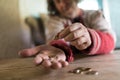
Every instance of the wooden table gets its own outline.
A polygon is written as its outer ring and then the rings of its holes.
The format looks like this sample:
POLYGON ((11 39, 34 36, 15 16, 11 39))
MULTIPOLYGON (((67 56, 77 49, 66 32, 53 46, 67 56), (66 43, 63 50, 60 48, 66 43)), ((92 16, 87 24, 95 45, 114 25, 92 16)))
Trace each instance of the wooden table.
POLYGON ((79 59, 78 59, 71 63, 70 64, 69 66, 58 70, 46 69, 41 66, 35 66, 33 62, 33 58, 23 58, 7 60, 0 60, 0 80, 120 80, 120 50, 118 51, 119 50, 115 51, 111 54, 107 55, 103 55, 93 56, 82 57, 79 59), (84 75, 78 74, 68 73, 69 70, 76 68, 77 67, 88 67, 93 68, 93 69, 98 71, 99 73, 99 75, 84 75))

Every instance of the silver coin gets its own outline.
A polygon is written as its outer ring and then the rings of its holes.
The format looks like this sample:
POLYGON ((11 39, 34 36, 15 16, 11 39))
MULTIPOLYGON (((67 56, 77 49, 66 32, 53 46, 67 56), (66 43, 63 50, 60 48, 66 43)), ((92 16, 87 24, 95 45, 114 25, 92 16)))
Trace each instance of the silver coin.
POLYGON ((83 67, 79 67, 73 70, 75 70, 80 69, 78 70, 85 71, 92 71, 92 69, 90 68, 83 67))
POLYGON ((92 68, 87 68, 83 71, 92 71, 92 68))
POLYGON ((91 68, 82 67, 78 67, 74 69, 68 72, 71 72, 69 73, 80 74, 93 75, 98 75, 99 74, 98 71, 91 70, 93 69, 91 68))
POLYGON ((100 73, 97 71, 89 71, 85 73, 88 75, 98 75, 100 73))
POLYGON ((73 71, 74 73, 78 74, 82 71, 78 69, 77 69, 73 71))
POLYGON ((78 69, 76 70, 74 70, 73 73, 78 74, 84 74, 84 71, 82 71, 78 69))

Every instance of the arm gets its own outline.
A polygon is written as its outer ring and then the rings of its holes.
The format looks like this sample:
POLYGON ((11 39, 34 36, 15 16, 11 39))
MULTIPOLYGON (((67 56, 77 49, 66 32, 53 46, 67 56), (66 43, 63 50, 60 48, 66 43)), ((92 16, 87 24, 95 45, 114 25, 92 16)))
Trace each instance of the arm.
POLYGON ((114 50, 115 44, 115 43, 114 39, 110 33, 107 33, 95 30, 91 29, 88 30, 91 36, 92 44, 89 48, 90 49, 83 50, 83 52, 87 52, 89 55, 102 54, 107 54, 114 50))
POLYGON ((116 39, 115 34, 112 29, 111 27, 105 19, 101 11, 95 11, 91 14, 87 14, 91 17, 89 17, 89 21, 88 21, 90 25, 91 29, 88 29, 89 32, 91 36, 92 44, 91 48, 89 52, 90 55, 99 54, 103 54, 110 53, 112 50, 113 52, 113 50, 115 46, 116 39))
MULTIPOLYGON (((69 41, 69 42, 74 44, 70 44, 72 45, 78 50, 79 50, 80 53, 84 53, 89 55, 102 54, 111 53, 109 52, 113 51, 113 50, 115 46, 115 37, 112 31, 111 27, 108 26, 107 23, 104 18, 100 12, 98 12, 95 18, 94 17, 91 23, 92 27, 90 30, 90 28, 86 28, 86 29, 82 27, 86 27, 80 24, 73 24, 71 28, 69 25, 69 28, 64 29, 61 33, 60 31, 60 35, 57 37, 63 38, 65 39, 64 43, 68 44, 65 42, 69 41), (78 26, 78 27, 77 31, 79 28, 83 28, 83 31, 82 29, 78 30, 81 31, 85 32, 81 35, 83 36, 87 35, 85 34, 88 33, 87 36, 88 37, 84 37, 88 40, 86 40, 88 43, 88 45, 82 48, 81 47, 79 44, 79 41, 75 41, 78 43, 76 44, 73 42, 72 41, 72 39, 76 37, 75 35, 74 35, 76 31, 74 30, 73 32, 72 30, 74 26, 78 26)), ((73 52, 69 45, 66 47, 68 47, 71 49, 72 53, 72 56, 71 53, 68 53, 66 54, 73 57, 73 52)), ((56 41, 55 45, 58 45, 62 43, 60 42, 58 42, 56 41)), ((77 35, 77 38, 82 36, 80 36, 80 35, 80 33, 78 37, 77 35)), ((62 48, 66 45, 60 45, 63 46, 62 48)), ((68 57, 69 59, 71 58, 69 57, 68 57)), ((79 38, 81 39, 83 38, 79 38)), ((61 48, 60 46, 59 48, 61 48)))

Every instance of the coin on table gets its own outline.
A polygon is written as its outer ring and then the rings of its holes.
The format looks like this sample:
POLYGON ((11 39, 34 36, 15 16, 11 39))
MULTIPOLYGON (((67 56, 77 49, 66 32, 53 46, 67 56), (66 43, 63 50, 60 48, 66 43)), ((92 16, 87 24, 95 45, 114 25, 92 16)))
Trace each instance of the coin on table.
POLYGON ((82 71, 78 69, 74 70, 74 73, 77 74, 84 74, 84 71, 82 71))
POLYGON ((77 74, 81 73, 81 70, 80 69, 75 69, 71 70, 68 72, 73 73, 77 74))
POLYGON ((72 71, 74 72, 73 73, 79 74, 81 71, 82 70, 77 69, 72 71))
POLYGON ((80 70, 78 69, 73 69, 75 70, 70 70, 69 73, 76 73, 76 74, 80 73, 80 70))
POLYGON ((92 71, 92 68, 86 68, 82 71, 92 71))
POLYGON ((85 73, 88 75, 98 75, 99 74, 98 71, 89 71, 85 73))
POLYGON ((75 68, 80 70, 83 71, 92 71, 92 69, 91 68, 81 67, 77 67, 79 68, 75 68))

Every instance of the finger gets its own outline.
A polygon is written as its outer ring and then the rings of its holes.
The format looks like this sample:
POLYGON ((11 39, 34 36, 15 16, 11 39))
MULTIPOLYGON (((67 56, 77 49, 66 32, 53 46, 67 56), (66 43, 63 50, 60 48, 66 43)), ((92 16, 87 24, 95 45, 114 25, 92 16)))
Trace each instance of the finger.
POLYGON ((71 45, 76 46, 82 45, 83 43, 87 42, 86 38, 85 37, 81 37, 73 41, 71 41, 71 45))
POLYGON ((70 33, 80 28, 81 28, 80 23, 78 26, 78 23, 74 23, 76 24, 73 24, 65 28, 59 35, 60 38, 64 38, 66 36, 70 33))
POLYGON ((62 54, 57 54, 54 58, 53 56, 54 60, 58 61, 61 60, 65 61, 66 59, 66 57, 64 53, 62 54))
POLYGON ((70 27, 67 27, 60 32, 58 37, 61 39, 62 38, 63 38, 70 33, 69 28, 70 27))
POLYGON ((50 60, 48 59, 44 59, 43 64, 42 62, 42 66, 47 67, 45 68, 51 67, 52 64, 50 60))
POLYGON ((36 54, 40 51, 40 46, 36 46, 38 47, 27 49, 25 49, 18 52, 19 55, 24 57, 31 56, 35 55, 36 54))
POLYGON ((35 58, 35 62, 37 65, 41 63, 44 59, 49 59, 48 55, 47 55, 43 53, 39 53, 35 58))
POLYGON ((61 60, 59 61, 62 65, 62 67, 65 67, 69 65, 70 64, 66 61, 61 60))
POLYGON ((55 69, 59 69, 62 68, 62 64, 60 62, 56 61, 52 61, 52 63, 51 68, 55 69))
POLYGON ((35 64, 38 65, 41 63, 42 63, 43 59, 42 57, 35 57, 34 60, 35 64))
POLYGON ((80 29, 78 29, 74 31, 69 34, 64 38, 66 42, 67 41, 72 41, 84 35, 84 31, 80 29))
MULTIPOLYGON (((59 54, 55 56, 50 56, 49 59, 50 62, 47 63, 52 65, 47 65, 46 61, 45 64, 43 64, 43 66, 47 66, 47 67, 50 67, 51 66, 51 68, 53 68, 53 69, 59 69, 59 68, 62 68, 62 63, 61 62, 59 62, 60 60, 65 61, 66 58, 64 54, 59 54), (51 63, 50 63, 51 62, 51 63)), ((63 63, 63 66, 67 65, 67 63, 63 63)))
POLYGON ((88 46, 87 43, 85 43, 81 45, 77 45, 76 47, 78 50, 82 50, 87 49, 88 46))

